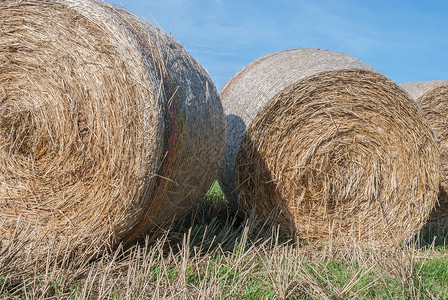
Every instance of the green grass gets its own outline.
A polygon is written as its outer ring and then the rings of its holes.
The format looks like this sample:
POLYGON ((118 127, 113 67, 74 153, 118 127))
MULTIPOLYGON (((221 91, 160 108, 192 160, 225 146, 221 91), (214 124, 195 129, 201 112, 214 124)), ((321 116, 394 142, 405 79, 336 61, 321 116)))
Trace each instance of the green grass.
POLYGON ((425 276, 425 278, 445 284, 448 288, 448 256, 443 256, 436 259, 430 259, 423 263, 419 263, 417 267, 421 268, 420 273, 425 276))
POLYGON ((418 262, 416 267, 420 270, 419 272, 425 284, 438 295, 439 295, 441 299, 448 299, 448 256, 444 255, 437 258, 430 259, 426 261, 422 262, 418 262))
POLYGON ((252 215, 242 217, 232 212, 222 195, 219 185, 215 183, 201 203, 166 235, 130 248, 127 252, 107 255, 96 261, 84 265, 74 260, 63 266, 50 261, 40 272, 32 273, 33 267, 19 262, 0 257, 0 299, 49 299, 257 299, 448 299, 448 257, 445 246, 433 243, 435 236, 427 235, 420 246, 413 245, 384 249, 363 249, 359 247, 334 248, 323 244, 318 247, 304 243, 299 244, 278 232, 277 228, 269 227, 252 215), (31 272, 22 272, 25 268, 31 272))
POLYGON ((210 188, 206 195, 206 198, 209 199, 222 199, 223 197, 223 193, 220 187, 218 182, 216 181, 215 181, 210 188))

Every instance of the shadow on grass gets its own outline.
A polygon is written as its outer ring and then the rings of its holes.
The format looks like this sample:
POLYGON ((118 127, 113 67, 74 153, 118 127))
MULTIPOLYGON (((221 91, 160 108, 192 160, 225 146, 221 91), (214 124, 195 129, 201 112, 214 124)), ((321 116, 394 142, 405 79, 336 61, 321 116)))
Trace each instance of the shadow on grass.
POLYGON ((208 253, 218 251, 223 254, 227 253, 233 253, 235 249, 242 246, 246 249, 261 244, 272 242, 284 244, 285 243, 293 243, 292 238, 287 235, 280 232, 278 227, 273 226, 271 221, 258 217, 255 213, 255 209, 247 213, 238 210, 234 210, 221 193, 209 193, 184 217, 173 225, 167 234, 165 250, 175 254, 183 248, 187 239, 193 255, 197 255, 197 252, 208 253))
MULTIPOLYGON (((273 225, 275 217, 257 216, 254 209, 248 213, 233 209, 224 196, 218 184, 215 182, 208 194, 183 218, 170 228, 166 241, 167 251, 177 251, 185 241, 185 236, 189 235, 189 241, 191 248, 196 248, 206 252, 219 250, 223 252, 232 252, 244 240, 246 247, 264 243, 272 240, 274 235, 278 243, 294 245, 298 247, 307 246, 312 242, 295 238, 281 230, 279 226, 273 225)), ((448 244, 448 223, 443 218, 439 218, 435 209, 427 222, 418 235, 410 242, 409 246, 422 250, 447 250, 448 244)))
POLYGON ((420 233, 416 238, 417 245, 423 248, 434 247, 433 249, 446 250, 448 245, 448 219, 447 212, 442 208, 448 207, 448 196, 445 190, 440 186, 439 193, 439 205, 436 206, 431 213, 426 224, 423 227, 420 233))

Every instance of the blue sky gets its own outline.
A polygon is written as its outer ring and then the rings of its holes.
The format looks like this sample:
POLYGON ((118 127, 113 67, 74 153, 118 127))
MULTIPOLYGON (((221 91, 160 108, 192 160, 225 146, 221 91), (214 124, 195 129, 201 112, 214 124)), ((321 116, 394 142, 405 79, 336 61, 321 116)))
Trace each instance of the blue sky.
MULTIPOLYGON (((381 0, 299 0, 295 1, 239 0, 119 0, 122 4, 139 16, 169 33, 185 47, 201 64, 206 69, 219 89, 237 72, 252 61, 262 56, 286 49, 307 47, 333 50, 347 53, 362 60, 398 83, 429 80, 448 80, 448 0, 407 1, 381 0)), ((118 3, 114 0, 105 0, 111 3, 118 3)))

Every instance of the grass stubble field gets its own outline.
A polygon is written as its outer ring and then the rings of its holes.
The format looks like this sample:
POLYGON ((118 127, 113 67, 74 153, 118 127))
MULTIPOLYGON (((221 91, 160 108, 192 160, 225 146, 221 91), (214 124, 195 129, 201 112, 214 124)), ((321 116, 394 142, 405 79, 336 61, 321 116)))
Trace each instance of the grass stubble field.
POLYGON ((41 254, 47 261, 43 270, 35 268, 32 260, 25 261, 17 259, 17 254, 26 249, 27 237, 30 233, 25 225, 18 229, 13 240, 0 255, 0 296, 5 299, 239 299, 448 299, 448 259, 444 230, 441 226, 427 225, 415 240, 404 246, 384 249, 376 248, 362 248, 350 241, 339 244, 293 240, 280 233, 278 229, 260 221, 254 213, 244 215, 231 211, 216 182, 205 197, 193 210, 161 237, 147 237, 146 241, 127 249, 120 249, 116 252, 87 263, 70 257, 57 262, 52 260, 55 251, 61 253, 65 250, 55 248, 50 252, 41 254))

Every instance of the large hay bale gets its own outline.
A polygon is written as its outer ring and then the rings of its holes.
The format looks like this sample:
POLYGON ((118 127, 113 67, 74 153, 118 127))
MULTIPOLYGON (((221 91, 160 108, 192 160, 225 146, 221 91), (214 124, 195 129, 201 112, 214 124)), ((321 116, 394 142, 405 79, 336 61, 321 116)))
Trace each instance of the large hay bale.
POLYGON ((435 209, 431 215, 430 221, 440 223, 445 226, 448 222, 448 81, 430 81, 405 83, 400 85, 417 103, 422 110, 433 130, 438 140, 440 153, 441 171, 440 183, 439 202, 435 209))
POLYGON ((182 215, 207 192, 217 174, 224 152, 225 119, 217 91, 205 70, 173 39, 131 13, 95 0, 8 0, 0 2, 0 156, 0 220, 2 224, 0 235, 5 242, 10 238, 19 219, 35 225, 34 240, 44 240, 44 236, 62 242, 70 240, 72 248, 83 253, 91 253, 97 249, 117 246, 119 242, 129 243, 147 233, 160 231, 177 215, 182 215))
POLYGON ((368 242, 386 244, 401 242, 408 239, 419 231, 436 202, 439 182, 439 154, 433 134, 422 113, 415 104, 396 84, 359 60, 343 53, 314 49, 298 49, 280 52, 254 61, 231 79, 220 92, 227 118, 227 146, 224 162, 218 179, 227 198, 232 202, 239 201, 239 205, 244 211, 256 207, 258 214, 267 217, 271 215, 282 228, 305 238, 350 237, 364 243, 368 242))

